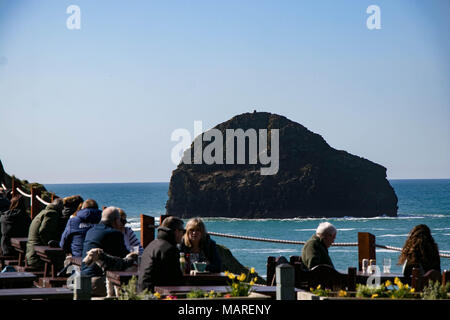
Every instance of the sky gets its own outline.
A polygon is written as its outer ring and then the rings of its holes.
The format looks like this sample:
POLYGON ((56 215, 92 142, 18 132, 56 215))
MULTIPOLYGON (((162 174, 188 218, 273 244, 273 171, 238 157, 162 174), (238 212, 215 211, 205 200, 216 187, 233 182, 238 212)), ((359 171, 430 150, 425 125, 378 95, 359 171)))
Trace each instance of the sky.
POLYGON ((388 179, 450 178, 450 36, 450 1, 381 0, 251 1, 188 1, 20 0, 0 1, 0 158, 7 172, 20 178, 43 183, 154 182, 168 181, 176 165, 171 160, 171 151, 177 143, 170 138, 174 130, 184 128, 194 133, 194 121, 201 120, 206 130, 239 114, 256 110, 280 114, 320 135, 334 148, 369 159, 386 167, 388 179), (369 29, 366 22, 373 14, 365 12, 371 4, 380 7, 380 29, 369 29), (80 8, 80 29, 68 29, 67 21, 74 23, 72 12, 65 12, 71 4, 80 8))

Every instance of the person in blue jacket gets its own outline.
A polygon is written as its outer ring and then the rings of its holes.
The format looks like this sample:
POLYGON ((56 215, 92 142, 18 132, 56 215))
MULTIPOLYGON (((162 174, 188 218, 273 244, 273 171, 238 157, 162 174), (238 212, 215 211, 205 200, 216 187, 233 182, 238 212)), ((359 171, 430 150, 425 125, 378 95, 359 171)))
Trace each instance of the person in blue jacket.
POLYGON ((69 219, 63 233, 59 244, 61 248, 63 248, 66 253, 72 254, 73 257, 82 257, 83 245, 87 231, 100 222, 102 212, 98 209, 98 205, 96 201, 92 199, 88 199, 83 202, 82 209, 76 213, 75 217, 69 219))

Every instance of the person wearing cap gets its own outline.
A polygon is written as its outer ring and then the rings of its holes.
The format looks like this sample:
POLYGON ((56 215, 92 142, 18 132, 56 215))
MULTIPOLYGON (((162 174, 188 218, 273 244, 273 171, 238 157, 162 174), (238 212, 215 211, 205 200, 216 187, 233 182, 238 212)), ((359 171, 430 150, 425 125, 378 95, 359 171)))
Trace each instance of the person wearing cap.
MULTIPOLYGON (((121 228, 120 215, 118 208, 114 207, 108 207, 103 210, 100 223, 96 224, 87 231, 83 246, 82 256, 83 260, 87 256, 87 252, 92 249, 99 248, 103 250, 107 254, 116 257, 125 258, 129 252, 125 246, 123 235, 119 228, 121 228)), ((83 262, 81 269, 81 275, 90 276, 92 285, 92 296, 106 296, 106 279, 103 270, 97 264, 87 265, 83 262)))
POLYGON ((139 291, 147 289, 153 292, 155 286, 162 285, 182 285, 182 275, 180 267, 180 256, 177 244, 181 243, 185 231, 183 221, 179 218, 172 216, 168 216, 162 223, 158 229, 157 239, 153 240, 144 250, 139 268, 138 287, 139 291))
POLYGON ((331 223, 327 222, 323 222, 317 227, 316 232, 306 243, 303 248, 302 253, 302 261, 305 266, 309 269, 322 264, 328 265, 334 268, 334 266, 328 252, 328 249, 332 244, 336 238, 337 230, 331 223))

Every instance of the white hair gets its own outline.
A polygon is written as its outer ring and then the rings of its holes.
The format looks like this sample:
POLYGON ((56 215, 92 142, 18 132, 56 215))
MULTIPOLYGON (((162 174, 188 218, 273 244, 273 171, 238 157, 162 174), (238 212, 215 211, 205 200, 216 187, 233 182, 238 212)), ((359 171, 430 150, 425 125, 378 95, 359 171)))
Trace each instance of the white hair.
POLYGON ((320 223, 316 230, 316 235, 321 238, 325 235, 333 235, 337 233, 337 230, 331 223, 327 222, 323 222, 321 223, 320 223))
POLYGON ((120 217, 119 208, 111 206, 106 208, 105 208, 102 213, 101 221, 107 224, 112 224, 116 219, 120 219, 120 217))

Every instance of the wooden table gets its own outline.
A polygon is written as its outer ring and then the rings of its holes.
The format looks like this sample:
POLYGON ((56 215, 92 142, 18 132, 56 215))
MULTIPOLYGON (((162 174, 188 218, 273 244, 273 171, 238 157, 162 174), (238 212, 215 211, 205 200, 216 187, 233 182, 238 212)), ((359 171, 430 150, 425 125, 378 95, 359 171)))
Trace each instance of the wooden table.
POLYGON ((33 286, 33 282, 35 281, 37 277, 35 274, 26 272, 6 272, 4 273, 0 273, 0 287, 1 289, 10 288, 24 288, 31 287, 33 286))
MULTIPOLYGON (((394 278, 398 277, 402 283, 408 283, 407 279, 402 275, 404 274, 390 273, 381 273, 379 274, 380 278, 380 283, 386 282, 388 280, 394 283, 394 278)), ((367 273, 363 273, 362 271, 358 271, 356 275, 356 283, 366 284, 366 283, 368 279, 371 275, 367 273)))
POLYGON ((18 266, 27 266, 25 257, 26 253, 26 247, 28 239, 29 238, 11 238, 11 244, 14 248, 19 254, 18 261, 18 266))
POLYGON ((56 299, 60 299, 73 300, 73 291, 69 289, 65 288, 20 288, 18 289, 0 289, 0 300, 5 300, 42 299, 46 299, 51 300, 56 299))
MULTIPOLYGON (((183 275, 183 285, 195 285, 199 286, 203 285, 218 286, 222 285, 224 286, 228 284, 229 278, 224 275, 224 273, 200 273, 202 274, 190 275, 183 275)), ((111 283, 117 286, 128 283, 129 280, 134 276, 138 277, 138 271, 136 270, 134 271, 107 271, 106 274, 107 277, 111 283)))
POLYGON ((65 254, 62 248, 54 248, 47 246, 34 246, 35 250, 38 256, 45 262, 44 273, 44 277, 46 277, 48 273, 50 265, 51 278, 55 278, 56 274, 56 268, 63 265, 65 254))
MULTIPOLYGON (((190 292, 194 290, 201 290, 206 292, 210 292, 212 290, 219 293, 225 293, 230 291, 229 286, 224 286, 218 285, 220 286, 206 285, 203 286, 199 285, 190 285, 188 286, 155 286, 155 291, 163 295, 177 294, 178 293, 185 294, 190 292)), ((276 295, 276 286, 253 285, 252 291, 258 293, 270 296, 275 299, 276 295)), ((295 288, 296 293, 303 290, 295 288)))

